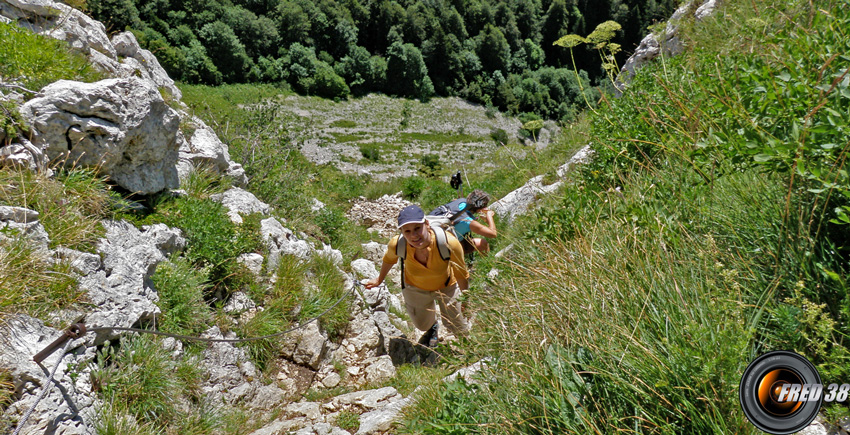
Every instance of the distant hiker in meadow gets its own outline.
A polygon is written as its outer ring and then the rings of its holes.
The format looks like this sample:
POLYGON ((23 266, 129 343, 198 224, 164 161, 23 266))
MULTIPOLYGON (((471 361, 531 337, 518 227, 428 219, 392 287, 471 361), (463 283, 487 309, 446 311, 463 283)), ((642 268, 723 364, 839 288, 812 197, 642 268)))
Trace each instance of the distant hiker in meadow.
POLYGON ((448 218, 448 222, 452 225, 456 236, 461 242, 465 254, 476 252, 486 255, 490 248, 487 240, 483 238, 476 238, 471 235, 476 234, 488 238, 494 238, 498 235, 493 218, 494 212, 488 208, 490 198, 483 190, 475 189, 465 198, 460 198, 436 208, 429 215, 429 219, 432 215, 448 218), (486 226, 477 220, 479 213, 486 226))
POLYGON ((411 205, 400 211, 397 224, 402 234, 393 237, 388 244, 383 259, 383 263, 378 276, 364 283, 364 288, 372 288, 381 284, 394 264, 401 258, 402 290, 408 314, 417 329, 426 331, 419 340, 420 344, 434 348, 438 342, 439 323, 436 317, 436 304, 439 304, 442 322, 455 335, 467 333, 469 326, 461 311, 461 305, 458 298, 462 291, 467 291, 469 274, 463 258, 463 248, 456 237, 438 226, 433 226, 427 221, 423 210, 418 205, 411 205))

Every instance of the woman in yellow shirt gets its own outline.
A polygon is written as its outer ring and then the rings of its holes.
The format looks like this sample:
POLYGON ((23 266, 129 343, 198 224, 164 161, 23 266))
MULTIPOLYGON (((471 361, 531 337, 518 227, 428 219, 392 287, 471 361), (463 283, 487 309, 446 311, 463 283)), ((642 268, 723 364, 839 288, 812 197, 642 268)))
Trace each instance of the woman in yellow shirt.
POLYGON ((469 326, 461 311, 461 305, 457 298, 464 291, 468 289, 469 274, 463 258, 463 249, 459 241, 450 233, 446 234, 446 241, 451 253, 450 258, 445 260, 439 255, 436 235, 425 218, 424 211, 418 206, 412 205, 405 208, 399 213, 398 227, 401 231, 401 236, 395 236, 388 244, 379 276, 364 283, 365 288, 372 288, 381 284, 392 267, 400 259, 396 252, 399 237, 403 237, 407 244, 404 262, 403 294, 407 311, 416 328, 425 331, 418 343, 433 347, 438 341, 438 323, 436 317, 436 304, 439 304, 442 321, 453 334, 462 334, 468 332, 469 326))

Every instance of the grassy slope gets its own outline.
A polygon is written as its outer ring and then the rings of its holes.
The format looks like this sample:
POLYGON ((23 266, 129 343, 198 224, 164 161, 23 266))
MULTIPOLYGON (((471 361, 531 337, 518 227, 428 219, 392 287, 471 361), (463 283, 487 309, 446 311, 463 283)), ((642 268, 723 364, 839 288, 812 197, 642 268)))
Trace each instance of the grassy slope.
MULTIPOLYGON (((757 355, 771 349, 793 349, 811 358, 824 378, 837 382, 848 378, 846 255, 847 226, 834 224, 846 202, 843 163, 850 96, 847 89, 848 1, 837 0, 808 3, 729 1, 721 13, 694 28, 686 24, 684 40, 690 48, 679 58, 662 60, 643 70, 622 99, 611 101, 591 117, 597 160, 572 177, 572 186, 547 200, 545 207, 503 232, 517 247, 503 259, 489 258, 476 264, 478 271, 501 270, 493 281, 477 272, 469 304, 477 314, 473 335, 457 365, 493 357, 485 386, 458 383, 435 385, 425 391, 418 406, 407 411, 404 433, 757 433, 740 411, 737 386, 744 368, 757 355)), ((845 405, 826 408, 831 419, 847 413, 845 405)))

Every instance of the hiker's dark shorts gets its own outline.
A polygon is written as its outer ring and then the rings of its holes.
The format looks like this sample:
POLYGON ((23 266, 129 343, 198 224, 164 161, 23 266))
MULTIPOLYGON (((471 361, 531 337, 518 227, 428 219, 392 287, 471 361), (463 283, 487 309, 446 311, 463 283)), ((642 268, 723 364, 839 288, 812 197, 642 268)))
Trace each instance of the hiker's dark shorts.
POLYGON ((475 248, 470 239, 471 238, 467 236, 460 240, 461 245, 463 249, 464 254, 469 254, 475 251, 475 248))

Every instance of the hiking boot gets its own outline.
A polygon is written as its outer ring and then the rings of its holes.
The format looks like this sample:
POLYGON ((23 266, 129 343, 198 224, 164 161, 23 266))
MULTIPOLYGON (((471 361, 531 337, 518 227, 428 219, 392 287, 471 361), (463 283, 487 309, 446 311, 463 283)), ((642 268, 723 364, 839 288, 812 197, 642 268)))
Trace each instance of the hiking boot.
POLYGON ((439 323, 435 322, 433 326, 428 329, 422 336, 419 340, 419 344, 429 347, 433 348, 437 345, 439 340, 438 333, 439 323))

